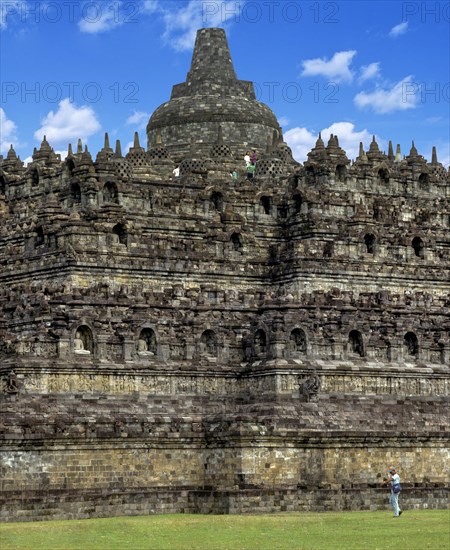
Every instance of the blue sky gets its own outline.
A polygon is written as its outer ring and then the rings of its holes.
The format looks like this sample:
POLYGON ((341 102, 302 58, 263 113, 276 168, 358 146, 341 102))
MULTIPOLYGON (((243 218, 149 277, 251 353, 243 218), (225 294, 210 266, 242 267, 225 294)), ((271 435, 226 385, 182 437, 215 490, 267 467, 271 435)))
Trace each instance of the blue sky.
POLYGON ((324 138, 336 133, 349 157, 355 158, 360 140, 367 147, 375 134, 382 150, 387 150, 388 140, 401 144, 402 154, 408 154, 413 139, 420 154, 430 159, 432 146, 436 144, 439 160, 449 167, 450 72, 450 2, 342 1, 220 0, 104 0, 14 1, 0 0, 1 92, 1 148, 4 155, 12 142, 21 159, 28 159, 45 134, 56 151, 63 152, 80 136, 94 155, 102 147, 104 132, 108 130, 111 141, 120 138, 124 152, 130 144, 135 130, 139 131, 142 145, 146 147, 145 126, 151 113, 170 96, 172 85, 184 81, 189 68, 196 31, 200 27, 220 26, 226 28, 234 65, 239 79, 255 81, 258 98, 272 108, 283 127, 285 139, 291 146, 297 159, 303 162, 321 130, 324 138))

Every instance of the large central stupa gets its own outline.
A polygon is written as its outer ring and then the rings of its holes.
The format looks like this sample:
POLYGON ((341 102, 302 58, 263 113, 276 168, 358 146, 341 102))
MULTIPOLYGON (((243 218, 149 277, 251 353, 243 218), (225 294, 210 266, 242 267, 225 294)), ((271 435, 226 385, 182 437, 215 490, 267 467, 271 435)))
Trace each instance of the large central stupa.
POLYGON ((234 149, 250 148, 258 150, 265 149, 275 130, 281 135, 281 128, 274 114, 270 108, 256 99, 253 82, 238 80, 233 66, 225 31, 219 28, 211 28, 198 30, 190 71, 185 82, 173 86, 170 100, 158 107, 151 117, 147 127, 148 148, 156 146, 160 138, 173 158, 180 160, 189 153, 206 154, 211 146, 217 140, 219 124, 222 129, 223 142, 234 149))

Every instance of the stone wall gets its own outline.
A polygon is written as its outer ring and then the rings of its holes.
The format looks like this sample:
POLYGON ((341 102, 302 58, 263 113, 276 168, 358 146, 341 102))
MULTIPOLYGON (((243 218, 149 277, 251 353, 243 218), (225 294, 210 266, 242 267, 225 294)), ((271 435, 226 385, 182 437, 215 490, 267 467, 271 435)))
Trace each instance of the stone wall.
POLYGON ((141 147, 138 134, 126 156, 110 146, 108 134, 95 159, 80 141, 63 162, 45 138, 26 167, 12 148, 0 162, 0 426, 3 519, 82 516, 198 510, 227 512, 384 506, 378 495, 379 478, 393 461, 407 484, 412 506, 441 506, 448 482, 450 343, 450 173, 439 163, 434 149, 429 162, 412 146, 408 155, 381 152, 375 140, 352 163, 333 135, 325 145, 320 135, 302 166, 294 160, 271 109, 256 102, 251 83, 236 79, 223 30, 202 30, 186 82, 175 86, 172 98, 150 119, 148 151, 141 147), (243 153, 251 143, 257 150, 255 178, 247 179, 243 153), (219 52, 211 60, 214 72, 205 64, 210 51, 219 52), (237 167, 237 180, 229 173, 237 167))

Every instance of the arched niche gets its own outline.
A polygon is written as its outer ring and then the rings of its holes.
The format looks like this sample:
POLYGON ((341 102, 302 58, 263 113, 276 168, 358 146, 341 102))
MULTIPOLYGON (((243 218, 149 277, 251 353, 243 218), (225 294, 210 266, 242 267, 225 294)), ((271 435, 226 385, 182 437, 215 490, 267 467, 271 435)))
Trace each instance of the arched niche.
POLYGON ((348 343, 348 347, 350 354, 357 355, 364 358, 365 353, 363 340, 361 332, 357 330, 353 330, 349 332, 348 343))
POLYGON ((232 245, 234 250, 238 252, 242 251, 243 247, 242 237, 239 233, 235 232, 230 236, 230 241, 232 245))
POLYGON ((418 357, 419 353, 419 344, 417 336, 414 332, 408 331, 404 336, 404 342, 403 340, 405 356, 408 357, 418 357))
POLYGON ((74 353, 82 355, 86 355, 93 354, 94 348, 94 341, 92 332, 90 328, 86 325, 81 325, 75 330, 74 343, 74 353))
POLYGON ((80 204, 81 202, 81 189, 79 184, 75 182, 71 184, 70 189, 71 199, 72 197, 73 204, 80 204))
POLYGON ((265 331, 263 329, 259 329, 255 332, 254 339, 254 345, 255 355, 258 356, 265 354, 266 354, 267 350, 267 339, 265 331))
POLYGON ((369 233, 364 236, 364 240, 366 248, 366 252, 369 254, 373 254, 375 253, 375 249, 376 239, 375 235, 369 233))
POLYGON ((296 193, 293 197, 294 201, 294 212, 295 214, 299 214, 301 212, 301 208, 303 203, 303 198, 301 194, 300 193, 296 193))
POLYGON ((43 228, 40 226, 36 228, 35 246, 40 246, 44 244, 45 237, 43 228))
POLYGON ((137 350, 140 355, 144 355, 157 356, 157 339, 155 331, 153 329, 146 327, 140 331, 137 343, 137 350))
POLYGON ((223 194, 217 191, 215 191, 211 194, 210 199, 210 208, 218 212, 223 212, 224 203, 223 194))
POLYGON ((217 357, 218 349, 218 345, 216 333, 212 330, 208 329, 203 332, 200 339, 200 350, 201 354, 211 357, 217 357))
POLYGON ((116 241, 120 244, 127 245, 128 235, 125 225, 121 223, 118 223, 113 227, 112 232, 115 237, 116 241))
POLYGON ((429 174, 427 173, 421 173, 419 176, 418 180, 419 186, 420 187, 423 189, 427 189, 429 185, 430 181, 429 174))
POLYGON ((264 195, 260 197, 260 204, 265 214, 269 215, 272 211, 272 198, 273 197, 264 195))
POLYGON ((31 169, 29 176, 30 176, 31 187, 36 187, 39 185, 39 181, 40 179, 38 170, 35 168, 31 169))
POLYGON ((345 165, 340 164, 336 166, 335 175, 335 181, 338 182, 345 182, 346 175, 347 173, 347 169, 345 165))
POLYGON ((68 158, 67 160, 66 158, 66 165, 68 176, 71 177, 73 176, 73 172, 75 168, 75 163, 72 158, 68 158))
POLYGON ((411 245, 414 251, 416 257, 423 258, 424 258, 424 244, 423 240, 419 237, 414 237, 411 243, 411 245))
POLYGON ((377 173, 377 179, 378 183, 383 184, 388 184, 390 180, 390 176, 389 171, 385 168, 380 168, 377 173))
POLYGON ((113 203, 118 204, 119 202, 117 185, 113 182, 108 182, 104 185, 102 193, 103 197, 103 203, 113 203))
POLYGON ((306 354, 307 350, 307 339, 306 334, 304 330, 300 328, 296 328, 291 331, 290 336, 290 347, 292 351, 297 353, 306 354))

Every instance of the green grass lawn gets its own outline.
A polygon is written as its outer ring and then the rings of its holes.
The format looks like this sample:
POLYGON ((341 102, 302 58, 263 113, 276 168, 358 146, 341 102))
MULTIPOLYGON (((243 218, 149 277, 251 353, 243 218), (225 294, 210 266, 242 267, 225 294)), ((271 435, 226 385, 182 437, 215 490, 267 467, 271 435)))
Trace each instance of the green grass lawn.
POLYGON ((268 550, 333 549, 382 550, 386 549, 407 550, 441 549, 450 550, 450 511, 438 510, 408 510, 399 518, 393 518, 391 511, 328 513, 287 513, 268 515, 249 515, 241 516, 219 515, 160 515, 82 520, 23 523, 5 523, 0 526, 0 550, 103 550, 176 550, 180 549, 205 550, 240 550, 255 549, 268 550))

